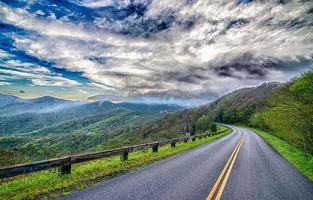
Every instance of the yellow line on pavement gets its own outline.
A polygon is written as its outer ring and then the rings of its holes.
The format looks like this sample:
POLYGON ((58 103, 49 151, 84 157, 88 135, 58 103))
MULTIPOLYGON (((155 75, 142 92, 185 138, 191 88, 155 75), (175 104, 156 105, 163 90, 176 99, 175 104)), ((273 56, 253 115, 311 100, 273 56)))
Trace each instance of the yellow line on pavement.
POLYGON ((224 178, 220 188, 216 196, 215 200, 220 200, 225 187, 227 182, 230 175, 230 173, 232 169, 238 155, 240 149, 243 142, 244 138, 242 138, 241 142, 235 154, 233 159, 225 176, 225 178, 224 178))
POLYGON ((215 193, 215 192, 219 185, 226 171, 232 160, 240 145, 242 140, 243 140, 243 139, 242 135, 238 143, 232 153, 229 159, 223 169, 215 183, 209 193, 206 199, 207 200, 211 200, 213 197, 215 193))

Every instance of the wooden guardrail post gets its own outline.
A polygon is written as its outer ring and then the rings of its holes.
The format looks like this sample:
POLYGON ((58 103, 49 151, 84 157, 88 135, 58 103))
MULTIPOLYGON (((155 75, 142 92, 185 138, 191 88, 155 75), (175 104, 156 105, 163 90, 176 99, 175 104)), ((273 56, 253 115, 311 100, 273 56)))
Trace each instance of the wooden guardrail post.
POLYGON ((124 152, 120 154, 120 159, 121 161, 125 161, 129 159, 128 158, 129 151, 124 151, 124 152))
POLYGON ((63 164, 59 169, 59 175, 61 175, 70 174, 71 172, 71 157, 67 157, 64 162, 63 164))
POLYGON ((157 143, 153 145, 152 146, 152 150, 154 153, 158 152, 158 148, 159 144, 157 143))
POLYGON ((174 141, 171 142, 171 147, 175 147, 176 146, 176 142, 174 141))
POLYGON ((188 138, 185 138, 184 141, 184 143, 187 143, 188 142, 188 138))

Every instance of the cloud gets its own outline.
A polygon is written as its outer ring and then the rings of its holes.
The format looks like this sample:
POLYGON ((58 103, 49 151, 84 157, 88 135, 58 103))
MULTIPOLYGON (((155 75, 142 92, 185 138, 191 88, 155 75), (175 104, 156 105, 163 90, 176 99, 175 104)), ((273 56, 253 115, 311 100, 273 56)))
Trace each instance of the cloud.
POLYGON ((24 72, 12 70, 0 69, 0 74, 9 75, 7 76, 6 76, 5 80, 16 79, 21 79, 21 78, 30 80, 32 83, 33 84, 39 86, 60 86, 67 87, 76 86, 80 84, 76 81, 57 76, 53 76, 42 74, 35 74, 31 72, 24 72))
POLYGON ((8 85, 12 84, 11 83, 3 81, 0 81, 0 86, 8 85))
MULTIPOLYGON (((48 5, 43 9, 31 11, 25 7, 15 8, 9 5, 1 4, 1 22, 10 24, 36 34, 23 34, 13 33, 7 34, 14 42, 14 47, 32 56, 55 64, 57 68, 80 73, 91 81, 85 86, 108 95, 113 95, 131 98, 153 93, 164 94, 177 98, 211 99, 236 88, 249 85, 255 85, 267 80, 286 80, 300 71, 312 65, 313 47, 312 33, 313 29, 312 1, 289 1, 284 4, 274 1, 235 1, 231 0, 211 1, 200 0, 196 1, 167 0, 159 1, 123 1, 105 0, 101 1, 86 0, 82 1, 72 1, 71 8, 64 5, 58 4, 60 10, 66 10, 67 15, 57 13, 48 5), (41 12, 47 10, 51 12, 48 17, 41 12)), ((40 85, 46 85, 60 81, 60 85, 74 85, 79 83, 41 71, 43 77, 34 79, 33 84, 40 85)), ((20 75, 26 78, 31 75, 26 65, 15 69, 26 74, 20 75)), ((0 52, 0 56, 6 54, 9 52, 0 52)), ((6 65, 11 66, 7 61, 6 65)))
POLYGON ((72 2, 76 3, 77 4, 93 8, 101 7, 110 6, 114 4, 114 1, 112 0, 101 0, 97 1, 91 0, 87 0, 79 1, 73 0, 72 2))

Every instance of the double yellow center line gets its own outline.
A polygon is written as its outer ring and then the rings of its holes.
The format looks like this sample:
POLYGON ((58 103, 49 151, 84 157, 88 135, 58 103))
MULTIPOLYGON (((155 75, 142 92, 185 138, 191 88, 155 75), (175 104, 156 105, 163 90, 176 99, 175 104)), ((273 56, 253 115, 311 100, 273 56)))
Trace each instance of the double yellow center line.
POLYGON ((244 139, 244 136, 241 136, 239 141, 237 145, 233 151, 230 157, 219 176, 209 193, 206 199, 207 200, 212 200, 214 197, 215 195, 215 200, 220 200, 226 184, 238 154, 244 139), (220 184, 221 180, 223 182, 220 184))

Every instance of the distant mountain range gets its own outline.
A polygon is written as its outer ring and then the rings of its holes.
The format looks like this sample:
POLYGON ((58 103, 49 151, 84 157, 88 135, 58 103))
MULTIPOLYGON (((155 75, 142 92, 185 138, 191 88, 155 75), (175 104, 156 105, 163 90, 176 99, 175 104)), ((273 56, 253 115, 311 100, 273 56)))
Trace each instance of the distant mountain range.
POLYGON ((73 101, 55 98, 48 96, 32 99, 23 99, 12 95, 0 94, 0 157, 7 158, 0 164, 17 163, 48 158, 85 151, 89 149, 94 150, 100 145, 104 146, 107 148, 125 145, 129 143, 129 139, 117 139, 124 134, 135 133, 131 138, 132 142, 139 142, 139 138, 137 138, 135 132, 145 124, 156 120, 170 113, 183 110, 182 106, 163 104, 150 104, 130 103, 126 102, 120 103, 113 103, 109 101, 100 100, 93 102, 73 101), (15 155, 14 157, 7 155, 15 155))
POLYGON ((99 119, 103 119, 103 116, 108 116, 108 112, 112 115, 117 112, 117 110, 129 113, 135 113, 139 115, 148 114, 148 113, 156 115, 163 113, 175 112, 183 109, 183 107, 175 105, 159 104, 151 104, 127 103, 128 102, 120 103, 114 103, 107 101, 86 102, 78 101, 73 101, 55 98, 50 96, 46 96, 33 99, 22 99, 15 96, 0 94, 0 98, 1 102, 0 107, 0 134, 18 134, 32 132, 63 122, 70 120, 81 119, 85 117, 99 116, 102 115, 99 119))
POLYGON ((47 96, 31 99, 23 99, 15 96, 3 94, 0 93, 0 116, 10 116, 25 113, 39 113, 60 112, 64 112, 65 109, 68 112, 73 112, 75 109, 81 113, 82 109, 84 114, 96 114, 100 112, 106 111, 111 109, 122 108, 134 111, 143 112, 149 112, 153 113, 162 112, 175 112, 183 109, 183 107, 177 105, 161 104, 150 104, 130 103, 126 102, 120 103, 113 103, 109 101, 105 101, 101 100, 94 102, 73 101, 55 98, 56 97, 47 96))

